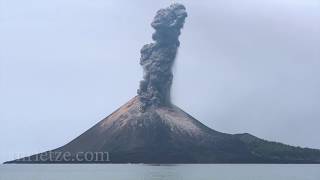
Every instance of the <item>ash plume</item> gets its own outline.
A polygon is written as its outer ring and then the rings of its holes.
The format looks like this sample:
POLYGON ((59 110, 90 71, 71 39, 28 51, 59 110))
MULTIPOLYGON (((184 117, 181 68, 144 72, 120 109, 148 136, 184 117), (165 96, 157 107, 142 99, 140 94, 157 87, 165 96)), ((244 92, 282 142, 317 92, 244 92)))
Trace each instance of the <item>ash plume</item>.
POLYGON ((180 43, 178 39, 184 24, 187 13, 184 5, 175 3, 164 9, 160 9, 157 13, 151 25, 155 30, 151 38, 156 42, 144 45, 141 51, 140 65, 143 67, 144 74, 137 93, 141 103, 140 109, 143 111, 150 106, 155 106, 170 105, 170 91, 173 77, 172 68, 180 43))

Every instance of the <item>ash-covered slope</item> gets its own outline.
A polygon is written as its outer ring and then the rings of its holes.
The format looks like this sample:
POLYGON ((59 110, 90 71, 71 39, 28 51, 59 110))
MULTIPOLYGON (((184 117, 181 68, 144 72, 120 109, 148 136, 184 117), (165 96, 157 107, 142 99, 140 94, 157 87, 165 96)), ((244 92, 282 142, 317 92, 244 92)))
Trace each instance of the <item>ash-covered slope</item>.
POLYGON ((152 107, 141 113, 140 106, 141 102, 137 96, 124 105, 83 134, 68 144, 56 150, 62 152, 71 152, 75 154, 78 152, 109 152, 110 162, 115 163, 305 163, 320 162, 320 151, 309 149, 296 148, 278 143, 270 142, 257 138, 249 134, 240 134, 236 135, 226 134, 212 130, 179 108, 173 105, 172 106, 152 107))
POLYGON ((137 96, 68 144, 57 149, 7 163, 320 163, 320 150, 294 147, 278 143, 265 141, 249 134, 238 134, 234 135, 218 132, 207 127, 171 103, 170 98, 170 90, 173 76, 171 69, 180 43, 178 39, 187 14, 184 6, 180 4, 174 4, 167 8, 159 10, 151 25, 157 31, 152 35, 155 42, 144 46, 141 51, 140 63, 144 70, 144 76, 139 88, 137 96), (107 155, 96 154, 107 152, 107 155))
POLYGON ((257 138, 249 134, 240 134, 234 135, 221 133, 213 130, 207 127, 177 107, 173 106, 151 107, 142 112, 140 108, 141 103, 138 97, 134 98, 84 133, 66 145, 54 150, 22 159, 9 162, 7 163, 320 163, 320 150, 298 148, 278 143, 270 142, 257 138), (89 156, 95 152, 108 152, 108 156, 103 156, 103 158, 91 159, 91 157, 83 157, 87 152, 89 156))

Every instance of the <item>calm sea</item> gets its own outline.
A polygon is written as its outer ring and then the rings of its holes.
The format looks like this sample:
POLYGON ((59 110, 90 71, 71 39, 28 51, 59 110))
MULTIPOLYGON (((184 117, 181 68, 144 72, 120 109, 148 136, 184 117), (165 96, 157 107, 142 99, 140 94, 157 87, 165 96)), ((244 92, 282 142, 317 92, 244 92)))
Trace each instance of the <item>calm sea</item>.
POLYGON ((0 180, 320 180, 320 165, 242 165, 220 164, 209 165, 205 164, 201 165, 143 165, 123 164, 121 165, 0 165, 0 180))

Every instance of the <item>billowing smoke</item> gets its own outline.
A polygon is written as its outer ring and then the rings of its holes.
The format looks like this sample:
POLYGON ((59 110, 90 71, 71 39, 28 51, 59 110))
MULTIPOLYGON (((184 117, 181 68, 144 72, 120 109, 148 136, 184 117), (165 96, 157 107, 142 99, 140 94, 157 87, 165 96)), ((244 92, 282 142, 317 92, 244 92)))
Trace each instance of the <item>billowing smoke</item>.
POLYGON ((160 9, 157 13, 151 25, 155 30, 154 34, 152 35, 152 39, 156 42, 144 45, 141 51, 140 65, 143 67, 144 73, 143 79, 140 83, 140 86, 138 90, 138 94, 141 104, 141 110, 143 111, 149 106, 153 106, 170 105, 170 90, 172 82, 173 77, 172 70, 173 63, 175 59, 177 52, 180 43, 178 38, 183 27, 185 19, 187 16, 186 8, 181 4, 174 4, 164 9, 160 9))

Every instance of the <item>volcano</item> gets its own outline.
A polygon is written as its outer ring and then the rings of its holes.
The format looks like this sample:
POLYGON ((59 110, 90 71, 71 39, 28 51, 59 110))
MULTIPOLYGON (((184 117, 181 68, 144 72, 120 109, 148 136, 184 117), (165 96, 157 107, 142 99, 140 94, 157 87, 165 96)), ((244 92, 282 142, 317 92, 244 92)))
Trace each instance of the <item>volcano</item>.
POLYGON ((69 143, 59 148, 42 153, 8 162, 6 163, 156 163, 165 163, 169 164, 176 163, 320 163, 320 150, 296 147, 261 139, 247 133, 241 134, 227 134, 216 131, 206 126, 173 104, 170 97, 170 91, 173 75, 171 70, 180 44, 179 37, 187 15, 186 8, 181 4, 174 4, 158 11, 151 25, 156 30, 152 37, 155 42, 142 46, 140 63, 144 71, 144 75, 138 90, 137 95, 110 115, 76 138, 69 143), (94 159, 95 153, 105 153, 98 161, 94 159))

